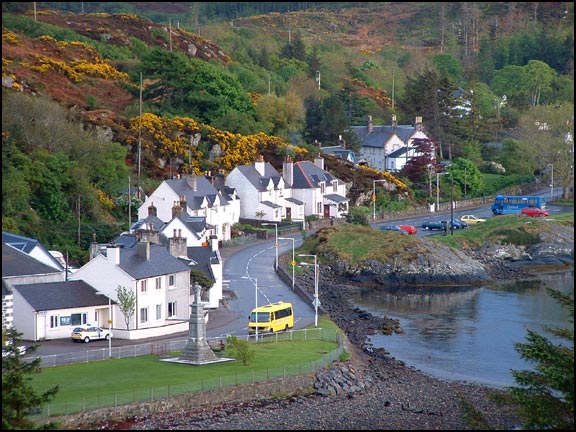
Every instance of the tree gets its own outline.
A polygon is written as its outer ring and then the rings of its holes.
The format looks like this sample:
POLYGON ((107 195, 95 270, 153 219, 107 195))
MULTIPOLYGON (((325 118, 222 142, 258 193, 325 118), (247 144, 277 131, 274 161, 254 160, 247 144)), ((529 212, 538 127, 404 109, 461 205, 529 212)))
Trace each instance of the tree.
POLYGON ((37 349, 37 345, 27 346, 23 352, 21 348, 21 334, 14 328, 9 328, 3 335, 4 342, 2 348, 2 430, 58 429, 58 424, 50 423, 38 426, 27 417, 44 404, 51 401, 59 390, 58 386, 53 387, 45 392, 37 393, 30 384, 30 379, 24 375, 34 373, 40 366, 42 359, 38 357, 30 362, 23 360, 23 356, 33 354, 37 349))
MULTIPOLYGON (((520 414, 525 421, 524 428, 529 429, 545 429, 574 430, 574 332, 572 324, 572 328, 557 328, 545 327, 545 331, 561 339, 568 341, 569 345, 556 345, 545 337, 532 330, 528 330, 525 343, 515 343, 515 348, 520 354, 522 358, 535 363, 536 371, 511 371, 515 381, 519 385, 509 389, 513 399, 520 407, 520 414)), ((574 294, 569 295, 547 287, 547 292, 557 301, 568 310, 570 321, 574 323, 574 294)))
POLYGON ((250 344, 245 339, 238 339, 235 335, 231 335, 227 337, 227 341, 228 345, 234 349, 235 353, 242 362, 243 365, 246 366, 254 359, 255 355, 255 351, 250 348, 250 344))
POLYGON ((134 315, 136 306, 136 297, 133 291, 122 286, 118 285, 116 291, 120 309, 124 317, 127 330, 129 330, 130 326, 131 317, 134 315))

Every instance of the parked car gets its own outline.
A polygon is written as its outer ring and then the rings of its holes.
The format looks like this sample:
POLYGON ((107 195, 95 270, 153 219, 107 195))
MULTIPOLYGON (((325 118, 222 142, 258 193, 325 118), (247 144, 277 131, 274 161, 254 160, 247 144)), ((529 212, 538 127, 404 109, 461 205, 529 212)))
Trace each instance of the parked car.
MULTIPOLYGON (((468 224, 465 222, 455 219, 454 219, 451 221, 452 225, 452 229, 456 230, 457 229, 463 229, 468 227, 468 224)), ((447 220, 445 221, 449 229, 449 221, 447 220)))
POLYGON ((522 215, 526 215, 532 217, 546 217, 550 215, 550 213, 537 207, 524 207, 521 212, 522 215))
POLYGON ((473 225, 484 222, 487 220, 485 219, 476 217, 475 215, 463 215, 460 219, 461 221, 466 223, 469 225, 473 225))
POLYGON ((398 225, 398 227, 402 229, 408 233, 408 234, 413 235, 417 233, 417 229, 415 226, 411 225, 403 225, 398 225))
POLYGON ((406 235, 409 233, 405 231, 405 230, 398 226, 394 225, 382 225, 378 227, 378 229, 384 231, 393 231, 401 233, 406 235))
POLYGON ((110 331, 99 327, 91 326, 84 326, 80 327, 76 327, 72 332, 71 337, 74 342, 84 341, 82 342, 88 343, 93 340, 108 340, 112 335, 110 331))
POLYGON ((421 227, 426 230, 443 230, 444 228, 444 224, 443 226, 442 221, 426 221, 424 222, 423 222, 421 227))

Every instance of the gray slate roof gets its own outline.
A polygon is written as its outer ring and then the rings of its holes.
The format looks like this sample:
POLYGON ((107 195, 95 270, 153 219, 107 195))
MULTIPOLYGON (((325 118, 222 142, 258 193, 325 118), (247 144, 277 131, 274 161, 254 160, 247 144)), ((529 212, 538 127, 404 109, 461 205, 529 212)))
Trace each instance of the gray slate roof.
POLYGON ((3 242, 2 247, 2 277, 9 277, 35 275, 53 274, 62 273, 63 270, 58 270, 41 262, 27 254, 3 242))
MULTIPOLYGON (((196 186, 195 189, 189 184, 194 180, 187 178, 166 180, 167 185, 179 196, 184 196, 188 205, 192 210, 196 210, 200 209, 205 197, 209 203, 209 207, 213 206, 219 193, 217 189, 213 186, 211 182, 203 176, 196 176, 195 181, 196 186)), ((221 195, 221 205, 227 205, 228 201, 224 195, 221 195)))
POLYGON ((52 258, 52 260, 57 267, 58 268, 64 270, 64 268, 50 253, 44 246, 42 243, 35 239, 22 236, 6 232, 2 232, 2 242, 14 247, 28 254, 30 254, 36 247, 44 251, 48 258, 52 258))
POLYGON ((353 126, 349 129, 355 134, 361 143, 362 147, 368 147, 383 148, 385 143, 395 134, 404 142, 407 142, 411 135, 415 133, 416 129, 414 126, 406 125, 400 125, 396 126, 388 125, 384 125, 380 126, 373 126, 372 132, 369 132, 368 126, 353 126))
POLYGON ((83 280, 68 281, 15 285, 14 289, 19 292, 26 301, 32 306, 35 311, 75 308, 93 306, 107 306, 109 300, 107 296, 103 295, 96 295, 97 290, 83 280))
POLYGON ((271 182, 276 190, 281 179, 281 176, 276 169, 272 166, 270 162, 264 162, 264 175, 262 176, 256 169, 254 165, 248 165, 238 166, 237 168, 254 187, 259 191, 265 191, 271 182))
POLYGON ((132 277, 137 280, 175 273, 181 272, 189 270, 187 266, 171 254, 165 247, 154 244, 150 244, 150 260, 146 260, 137 254, 137 247, 127 248, 120 248, 120 263, 119 267, 132 277))
POLYGON ((297 189, 311 189, 320 187, 320 182, 323 182, 327 185, 331 184, 336 178, 326 171, 322 169, 312 162, 310 161, 299 161, 294 164, 293 169, 293 181, 292 188, 297 189))

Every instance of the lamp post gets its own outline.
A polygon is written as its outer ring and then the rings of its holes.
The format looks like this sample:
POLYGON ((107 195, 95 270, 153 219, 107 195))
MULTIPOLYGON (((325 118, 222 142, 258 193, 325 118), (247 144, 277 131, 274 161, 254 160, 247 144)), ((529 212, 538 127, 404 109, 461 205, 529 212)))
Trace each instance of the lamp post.
MULTIPOLYGON (((108 344, 109 358, 112 358, 112 345, 111 347, 112 341, 112 312, 111 303, 111 299, 108 295, 108 322, 109 333, 108 344)), ((107 296, 105 293, 100 292, 96 292, 96 295, 102 295, 107 296)))
POLYGON ((288 240, 292 241, 292 260, 291 264, 292 268, 292 289, 294 292, 295 284, 295 276, 294 271, 296 263, 295 260, 295 239, 293 238, 288 238, 280 237, 277 239, 282 240, 288 240))
POLYGON ((276 223, 262 223, 263 226, 272 226, 272 224, 275 228, 275 271, 279 270, 278 269, 278 224, 276 223))
POLYGON ((315 309, 315 328, 318 324, 318 309, 320 302, 318 296, 318 285, 319 279, 318 270, 319 266, 317 263, 317 256, 309 254, 300 254, 297 256, 304 257, 314 257, 314 264, 309 263, 305 262, 302 262, 298 265, 305 266, 314 266, 314 296, 313 305, 315 309))
MULTIPOLYGON (((257 278, 253 278, 248 276, 242 276, 243 279, 247 279, 254 284, 255 290, 255 309, 259 308, 258 307, 258 283, 257 278)), ((255 336, 257 342, 258 340, 258 312, 255 312, 255 325, 256 323, 255 332, 255 336)))
POLYGON ((454 182, 453 175, 450 175, 451 180, 450 197, 450 204, 451 212, 450 227, 451 235, 453 235, 454 231, 453 223, 454 217, 454 209, 453 192, 454 182))
POLYGON ((440 211, 439 210, 439 194, 440 190, 439 177, 440 175, 444 175, 449 174, 445 172, 443 173, 436 172, 436 212, 440 211))
POLYGON ((373 192, 372 196, 373 206, 373 220, 376 220, 376 191, 375 186, 377 182, 384 182, 387 180, 382 179, 380 180, 373 180, 373 192))
POLYGON ((551 162, 550 166, 551 168, 551 182, 550 186, 551 190, 551 194, 550 199, 553 200, 554 184, 554 166, 551 162))

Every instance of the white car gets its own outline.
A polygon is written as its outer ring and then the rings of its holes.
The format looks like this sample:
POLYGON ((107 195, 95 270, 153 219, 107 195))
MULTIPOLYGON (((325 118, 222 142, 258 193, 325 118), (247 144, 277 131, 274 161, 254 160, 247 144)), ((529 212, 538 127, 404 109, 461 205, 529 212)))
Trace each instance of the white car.
POLYGON ((479 218, 474 215, 464 215, 459 219, 462 221, 468 224, 469 225, 474 225, 480 223, 482 223, 486 221, 486 219, 479 218))
POLYGON ((112 335, 110 331, 99 327, 91 326, 82 326, 74 328, 71 334, 71 337, 74 342, 84 341, 82 342, 88 343, 93 340, 108 340, 112 335))

